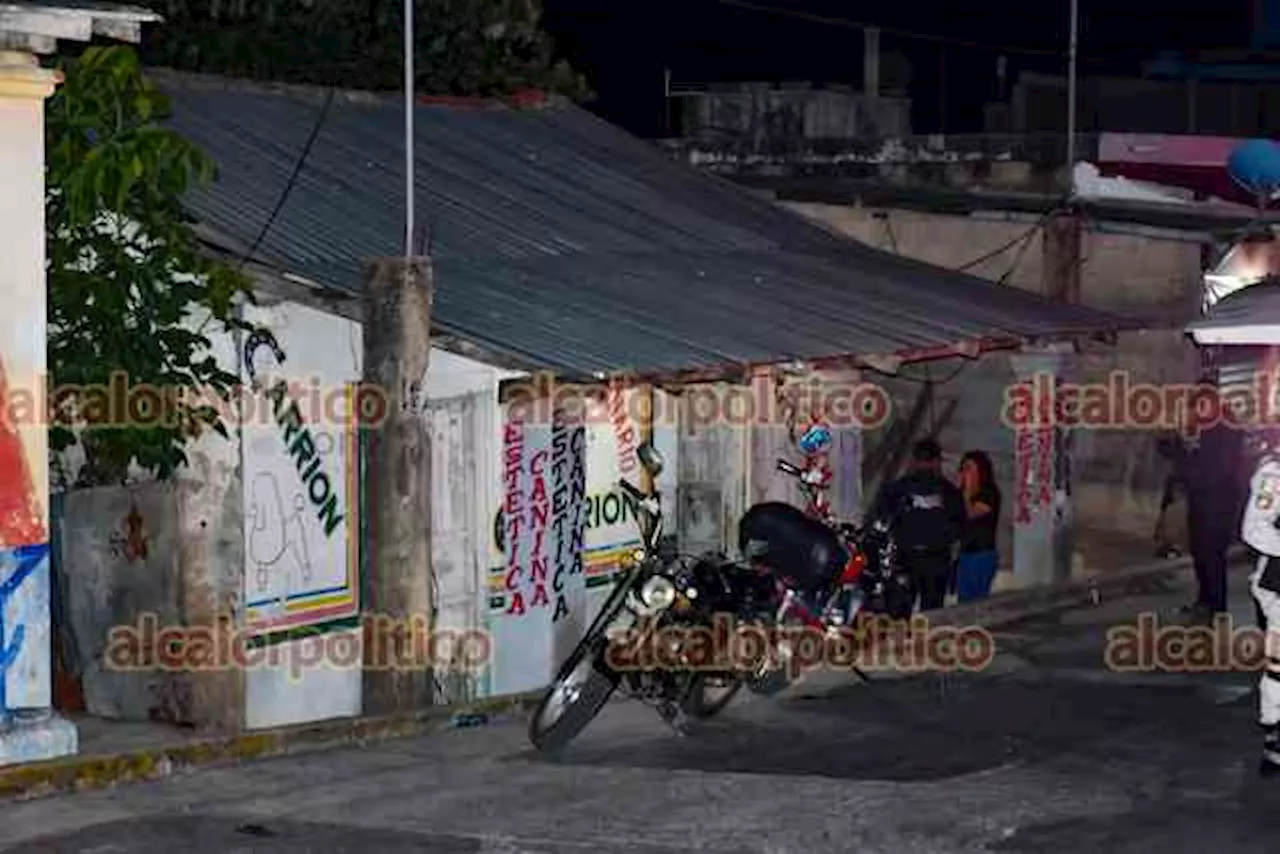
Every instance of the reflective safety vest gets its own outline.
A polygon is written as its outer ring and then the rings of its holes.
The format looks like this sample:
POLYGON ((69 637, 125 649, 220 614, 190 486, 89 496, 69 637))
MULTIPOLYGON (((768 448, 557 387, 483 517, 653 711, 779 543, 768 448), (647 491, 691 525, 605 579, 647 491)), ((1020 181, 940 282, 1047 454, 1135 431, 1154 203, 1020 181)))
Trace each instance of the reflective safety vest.
POLYGON ((1267 455, 1261 459, 1250 480, 1250 490, 1242 521, 1241 538, 1244 543, 1263 554, 1272 557, 1280 557, 1280 532, 1275 525, 1280 517, 1280 456, 1267 455))

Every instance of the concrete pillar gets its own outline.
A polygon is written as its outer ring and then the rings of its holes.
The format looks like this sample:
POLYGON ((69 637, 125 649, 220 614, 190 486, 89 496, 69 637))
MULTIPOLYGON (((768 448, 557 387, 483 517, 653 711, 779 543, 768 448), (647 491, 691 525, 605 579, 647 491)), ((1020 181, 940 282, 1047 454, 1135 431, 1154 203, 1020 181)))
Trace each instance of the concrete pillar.
MULTIPOLYGON (((1078 304, 1081 300, 1081 251, 1083 228, 1081 217, 1073 212, 1063 212, 1050 217, 1045 224, 1043 235, 1043 288, 1045 296, 1052 300, 1063 303, 1078 304)), ((1073 186, 1073 176, 1069 172, 1066 178, 1069 186, 1073 186)))
POLYGON ((863 29, 864 39, 864 58, 863 89, 866 97, 874 99, 880 97, 880 72, 881 68, 880 51, 880 30, 876 27, 867 27, 863 29))
MULTIPOLYGON (((13 423, 6 417, 0 420, 0 764, 39 761, 77 752, 76 728, 52 711, 48 457, 47 426, 40 417, 29 423, 13 423)), ((0 230, 0 395, 7 397, 9 388, 30 390, 44 401, 47 361, 44 187, 44 103, 60 81, 56 72, 41 69, 35 56, 21 51, 0 51, 0 230)))
POLYGON ((1071 487, 1071 431, 1057 427, 1054 420, 1056 383, 1071 381, 1075 359, 1069 347, 1023 352, 1010 357, 1016 381, 1006 414, 1014 434, 1015 465, 1012 494, 1005 499, 1013 522, 1013 555, 1015 581, 1019 587, 1050 584, 1070 579, 1073 570, 1074 550, 1071 487))
POLYGON ((363 710, 366 715, 394 714, 424 707, 433 703, 433 670, 428 661, 417 662, 434 628, 431 566, 430 437, 424 412, 433 291, 430 260, 422 258, 381 259, 372 263, 366 293, 364 336, 364 380, 385 395, 387 416, 381 424, 365 425, 369 505, 367 543, 369 555, 361 585, 361 606, 365 624, 363 710))

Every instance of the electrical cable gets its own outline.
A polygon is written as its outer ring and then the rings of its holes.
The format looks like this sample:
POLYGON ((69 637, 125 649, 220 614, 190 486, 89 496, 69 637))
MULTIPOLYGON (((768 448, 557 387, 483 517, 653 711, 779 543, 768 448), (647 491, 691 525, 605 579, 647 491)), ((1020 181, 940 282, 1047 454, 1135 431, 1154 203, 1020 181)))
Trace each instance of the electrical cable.
POLYGON ((1010 266, 1002 276, 997 281, 998 284, 1005 285, 1008 283, 1008 279, 1016 272, 1033 240, 1034 235, 1034 231, 1027 234, 1012 262, 1010 266))
MULTIPOLYGON (((952 37, 907 31, 862 22, 748 2, 744 0, 717 0, 722 5, 825 25, 857 30, 878 29, 882 34, 899 38, 1002 53, 1067 59, 1068 51, 1043 48, 1034 48, 973 42, 952 37)), ((1113 61, 1100 57, 1088 57, 1077 55, 1077 61, 1107 64, 1113 61)))
POLYGON ((315 123, 301 153, 295 163, 290 176, 275 206, 251 247, 240 260, 236 268, 239 272, 253 256, 262 244, 291 193, 325 122, 336 94, 336 88, 330 87, 328 91, 315 123))
POLYGON ((915 377, 900 372, 892 373, 869 365, 865 366, 874 372, 887 377, 898 379, 919 384, 932 383, 935 387, 947 384, 956 378, 969 365, 972 360, 966 359, 956 366, 955 370, 941 379, 935 380, 931 379, 927 376, 923 378, 915 377))
POLYGON ((959 376, 969 365, 972 360, 966 359, 960 363, 956 367, 951 373, 940 379, 933 379, 929 376, 927 366, 926 369, 926 375, 923 379, 899 373, 897 376, 908 381, 923 384, 931 384, 936 388, 948 384, 959 376))
POLYGON ((1056 208, 1045 214, 1028 230, 996 248, 954 269, 959 272, 968 270, 1000 255, 1012 248, 1021 242, 1030 238, 1043 227, 1050 217, 1059 212, 1061 208, 1056 208))

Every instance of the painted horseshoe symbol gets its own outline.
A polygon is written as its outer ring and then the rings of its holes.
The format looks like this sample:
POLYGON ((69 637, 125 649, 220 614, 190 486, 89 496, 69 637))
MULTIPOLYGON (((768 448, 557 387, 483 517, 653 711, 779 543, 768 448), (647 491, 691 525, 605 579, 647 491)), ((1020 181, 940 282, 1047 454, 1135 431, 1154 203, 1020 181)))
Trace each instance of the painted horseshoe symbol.
POLYGON ((248 336, 243 347, 243 363, 252 387, 257 388, 259 384, 254 359, 254 355, 258 349, 265 347, 269 348, 278 364, 285 361, 285 354, 272 333, 265 329, 257 329, 248 336))

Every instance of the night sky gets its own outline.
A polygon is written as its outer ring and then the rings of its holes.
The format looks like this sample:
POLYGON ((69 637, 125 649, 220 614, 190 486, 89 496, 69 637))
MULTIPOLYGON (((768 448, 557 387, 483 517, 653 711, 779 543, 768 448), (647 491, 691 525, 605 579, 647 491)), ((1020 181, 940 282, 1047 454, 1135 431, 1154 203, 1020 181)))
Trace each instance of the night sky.
MULTIPOLYGON (((861 86, 862 33, 855 27, 804 19, 806 15, 881 26, 881 56, 896 52, 909 63, 916 132, 974 132, 982 130, 981 105, 995 95, 997 59, 1006 55, 1009 84, 1024 70, 1065 74, 1069 23, 1069 0, 986 0, 972 4, 894 3, 863 4, 833 0, 739 0, 747 5, 781 10, 785 15, 741 7, 738 0, 649 0, 641 4, 620 0, 546 0, 545 24, 563 51, 590 80, 599 97, 591 109, 641 136, 659 136, 664 130, 663 68, 670 68, 674 85, 721 80, 805 80, 861 86)), ((1251 0, 1196 4, 1150 0, 1079 0, 1081 74, 1090 71, 1136 74, 1140 63, 1165 51, 1197 51, 1247 47, 1251 0)))

